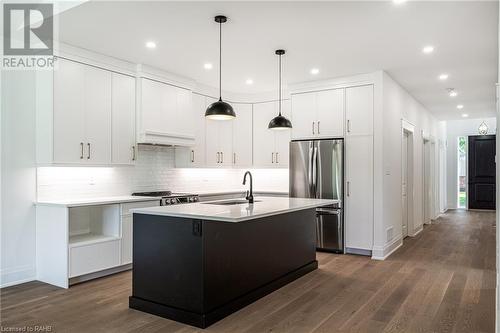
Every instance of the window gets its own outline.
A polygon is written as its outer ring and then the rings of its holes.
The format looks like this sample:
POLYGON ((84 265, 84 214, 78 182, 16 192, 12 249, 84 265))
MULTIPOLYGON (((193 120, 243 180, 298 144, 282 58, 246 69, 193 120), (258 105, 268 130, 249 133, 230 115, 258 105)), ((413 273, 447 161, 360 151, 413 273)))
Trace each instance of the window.
POLYGON ((458 189, 457 208, 467 208, 467 137, 458 137, 457 161, 458 163, 458 189))

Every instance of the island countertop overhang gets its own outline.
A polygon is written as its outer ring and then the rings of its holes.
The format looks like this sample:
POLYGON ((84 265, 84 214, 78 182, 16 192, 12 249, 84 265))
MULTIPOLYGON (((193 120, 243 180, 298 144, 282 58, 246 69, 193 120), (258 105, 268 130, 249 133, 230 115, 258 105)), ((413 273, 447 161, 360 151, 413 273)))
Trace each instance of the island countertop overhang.
MULTIPOLYGON (((220 205, 214 204, 216 201, 167 206, 132 209, 133 214, 142 214, 196 219, 229 222, 239 222, 251 220, 274 215, 285 214, 285 213, 337 204, 338 200, 299 198, 294 198, 272 197, 260 196, 255 198, 255 202, 252 204, 220 205)), ((222 202, 227 200, 218 200, 222 202)))

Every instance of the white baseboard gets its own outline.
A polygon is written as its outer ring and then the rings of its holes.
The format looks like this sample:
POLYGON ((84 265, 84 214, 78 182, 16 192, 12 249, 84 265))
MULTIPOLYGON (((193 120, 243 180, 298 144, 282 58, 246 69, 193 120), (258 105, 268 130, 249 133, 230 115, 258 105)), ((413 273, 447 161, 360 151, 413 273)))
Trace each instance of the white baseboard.
POLYGON ((32 281, 36 280, 36 271, 34 265, 26 265, 4 269, 0 270, 0 288, 3 288, 15 285, 32 281))
POLYGON ((423 231, 423 225, 421 225, 417 230, 413 232, 414 233, 408 236, 413 237, 414 237, 418 235, 419 233, 423 231))
POLYGON ((377 260, 384 260, 388 257, 403 245, 403 242, 401 236, 399 236, 391 241, 391 242, 382 247, 377 247, 376 245, 373 249, 372 254, 372 259, 377 260))

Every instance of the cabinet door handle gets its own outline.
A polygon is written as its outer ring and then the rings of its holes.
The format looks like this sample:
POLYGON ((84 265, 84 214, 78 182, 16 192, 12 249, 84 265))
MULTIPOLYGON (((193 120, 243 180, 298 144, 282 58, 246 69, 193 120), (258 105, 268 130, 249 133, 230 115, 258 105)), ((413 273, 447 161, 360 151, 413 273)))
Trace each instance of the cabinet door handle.
POLYGON ((225 163, 224 162, 223 156, 224 158, 223 152, 221 152, 221 163, 225 163))
POLYGON ((217 163, 220 163, 220 153, 218 152, 216 153, 217 157, 217 163))
POLYGON ((312 133, 314 136, 315 132, 315 122, 312 122, 312 133))
POLYGON ((350 130, 350 120, 347 120, 347 131, 349 134, 350 130))
POLYGON ((88 149, 88 154, 87 159, 90 159, 91 157, 91 144, 89 143, 87 143, 88 149))
POLYGON ((195 159, 195 154, 194 150, 191 150, 191 156, 192 154, 191 158, 191 162, 194 163, 195 159))
POLYGON ((320 134, 320 121, 318 121, 317 124, 317 133, 320 134))
POLYGON ((346 192, 347 192, 347 196, 350 196, 350 183, 348 180, 346 186, 347 187, 346 192))
POLYGON ((81 149, 81 154, 80 159, 83 159, 84 155, 84 143, 82 142, 80 143, 81 149))
POLYGON ((272 163, 274 163, 274 152, 272 152, 272 163))
POLYGON ((275 154, 276 159, 276 163, 279 163, 278 156, 279 156, 277 151, 275 154))
POLYGON ((236 154, 234 151, 233 156, 233 164, 236 164, 236 154))
POLYGON ((136 159, 136 147, 134 146, 132 146, 132 161, 135 161, 136 159))

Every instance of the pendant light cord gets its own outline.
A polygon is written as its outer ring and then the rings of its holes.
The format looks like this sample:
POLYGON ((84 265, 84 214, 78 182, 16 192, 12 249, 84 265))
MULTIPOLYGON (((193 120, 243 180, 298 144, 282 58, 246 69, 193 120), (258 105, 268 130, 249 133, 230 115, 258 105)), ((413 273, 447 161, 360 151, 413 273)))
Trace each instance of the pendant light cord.
POLYGON ((221 94, 221 93, 222 69, 222 31, 221 33, 222 22, 219 22, 219 94, 220 96, 219 101, 222 101, 221 94))
POLYGON ((279 114, 281 117, 281 108, 282 100, 281 96, 282 92, 281 89, 281 85, 282 73, 281 75, 282 68, 281 59, 282 55, 280 53, 279 58, 279 114))

